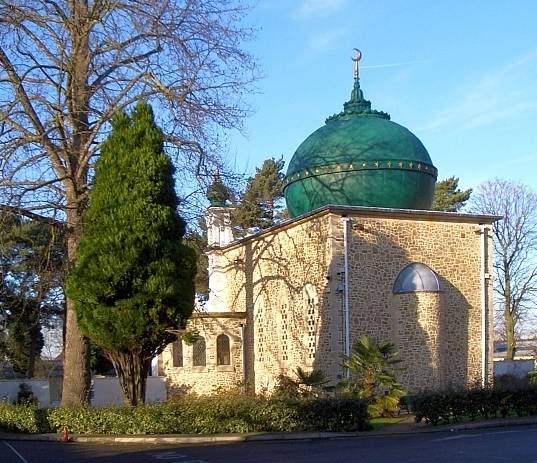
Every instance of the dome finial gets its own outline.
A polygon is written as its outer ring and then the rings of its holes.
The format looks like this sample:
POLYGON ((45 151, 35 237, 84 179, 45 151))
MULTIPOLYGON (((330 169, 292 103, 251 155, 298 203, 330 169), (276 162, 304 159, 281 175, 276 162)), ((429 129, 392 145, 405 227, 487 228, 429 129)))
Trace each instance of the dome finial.
POLYGON ((350 58, 354 63, 354 79, 357 80, 359 79, 359 67, 358 62, 361 60, 362 56, 362 52, 357 48, 352 49, 356 52, 355 57, 350 58))
POLYGON ((212 183, 209 186, 207 192, 207 199, 209 199, 210 207, 225 207, 226 201, 230 199, 230 193, 228 187, 221 181, 219 170, 217 169, 214 174, 212 183))
POLYGON ((359 67, 358 63, 362 58, 362 52, 358 48, 354 48, 355 56, 351 58, 354 64, 354 83, 353 90, 351 94, 351 102, 358 103, 364 100, 362 91, 360 88, 359 67))

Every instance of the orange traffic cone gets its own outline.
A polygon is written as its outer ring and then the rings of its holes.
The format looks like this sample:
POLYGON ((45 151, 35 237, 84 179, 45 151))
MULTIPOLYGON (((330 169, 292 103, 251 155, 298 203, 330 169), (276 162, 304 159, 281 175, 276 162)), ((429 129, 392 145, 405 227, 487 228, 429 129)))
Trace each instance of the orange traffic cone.
POLYGON ((60 441, 66 443, 70 441, 71 440, 69 436, 68 428, 66 427, 64 427, 63 432, 60 438, 60 441))

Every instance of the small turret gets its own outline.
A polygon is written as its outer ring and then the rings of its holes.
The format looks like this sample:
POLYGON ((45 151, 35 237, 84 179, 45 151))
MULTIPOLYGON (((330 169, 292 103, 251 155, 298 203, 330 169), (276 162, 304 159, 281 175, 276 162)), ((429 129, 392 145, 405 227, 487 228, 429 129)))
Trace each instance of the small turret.
POLYGON ((226 288, 225 269, 225 265, 221 264, 221 258, 218 248, 230 244, 234 239, 232 227, 232 213, 234 208, 227 206, 230 196, 228 188, 225 186, 217 172, 214 177, 213 183, 208 188, 207 195, 210 205, 207 210, 206 221, 207 226, 208 252, 209 298, 205 309, 209 312, 223 312, 227 310, 225 306, 224 296, 226 288))

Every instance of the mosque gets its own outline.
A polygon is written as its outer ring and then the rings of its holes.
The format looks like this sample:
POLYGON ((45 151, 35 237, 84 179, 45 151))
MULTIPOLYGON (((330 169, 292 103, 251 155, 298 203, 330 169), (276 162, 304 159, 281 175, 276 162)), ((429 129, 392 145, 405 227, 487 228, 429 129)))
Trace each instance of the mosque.
POLYGON ((401 356, 403 369, 398 378, 409 393, 489 383, 492 377, 492 339, 491 225, 498 217, 458 213, 430 211, 437 172, 423 143, 406 128, 392 121, 387 113, 372 109, 360 86, 357 52, 352 93, 341 112, 327 118, 325 124, 305 139, 292 156, 284 182, 284 194, 291 220, 241 239, 234 239, 231 224, 231 208, 214 197, 207 212, 210 297, 204 311, 196 311, 187 324, 201 335, 193 347, 180 340, 169 345, 159 358, 160 372, 167 377, 170 394, 190 392, 208 394, 244 383, 257 392, 273 390, 281 373, 292 376, 297 368, 323 371, 334 385, 347 374, 341 364, 343 356, 350 353, 354 341, 362 335, 394 342, 401 356))

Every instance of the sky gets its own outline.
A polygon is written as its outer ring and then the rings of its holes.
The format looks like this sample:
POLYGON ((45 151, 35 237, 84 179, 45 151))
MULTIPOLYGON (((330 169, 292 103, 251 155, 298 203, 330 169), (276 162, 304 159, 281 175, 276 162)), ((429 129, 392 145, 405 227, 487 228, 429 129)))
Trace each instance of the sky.
POLYGON ((238 170, 249 174, 267 158, 283 156, 287 165, 299 144, 312 132, 323 125, 327 117, 342 110, 343 103, 349 99, 353 81, 352 48, 359 48, 363 55, 360 65, 361 88, 374 109, 389 112, 393 121, 408 128, 423 142, 439 172, 439 179, 457 175, 463 188, 476 187, 480 182, 496 177, 512 179, 536 187, 537 181, 537 0, 474 0, 470 1, 382 0, 258 0, 245 22, 257 29, 257 37, 245 46, 257 57, 263 75, 249 101, 254 113, 245 122, 243 133, 229 133, 228 159, 238 170))

